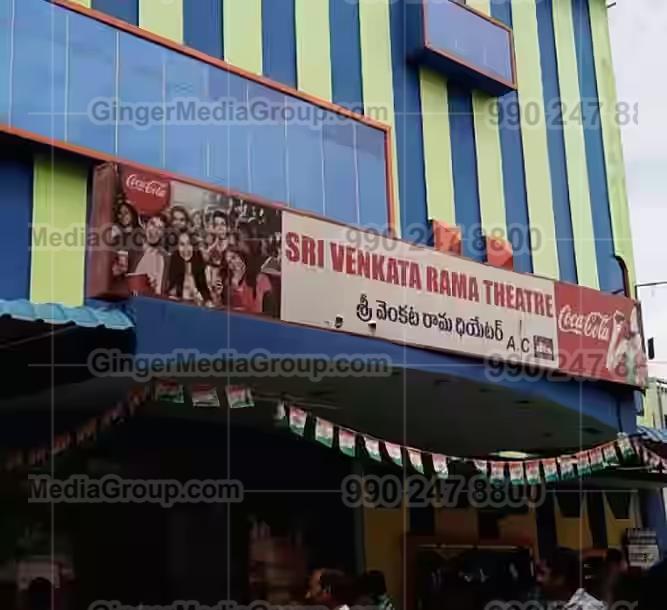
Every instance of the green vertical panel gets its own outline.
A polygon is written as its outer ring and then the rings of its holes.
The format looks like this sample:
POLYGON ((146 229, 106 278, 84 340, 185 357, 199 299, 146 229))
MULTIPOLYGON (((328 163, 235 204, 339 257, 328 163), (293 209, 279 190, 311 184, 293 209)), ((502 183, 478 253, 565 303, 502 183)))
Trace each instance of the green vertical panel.
POLYGON ((598 92, 601 110, 601 123, 603 138, 615 253, 624 259, 628 269, 631 285, 635 284, 635 272, 628 200, 620 129, 616 117, 617 97, 608 24, 606 0, 589 0, 590 14, 598 92))
POLYGON ((224 0, 223 7, 223 28, 224 54, 225 60, 236 66, 258 74, 262 74, 262 0, 224 0))
POLYGON ((363 98, 366 114, 377 115, 380 108, 392 130, 392 140, 391 144, 392 154, 394 204, 393 216, 395 233, 400 236, 400 207, 397 174, 397 163, 395 125, 390 28, 389 0, 359 0, 359 12, 361 45, 363 98))
POLYGON ((571 0, 557 0, 553 5, 553 18, 560 90, 563 109, 563 125, 570 204, 578 282, 583 285, 598 289, 599 285, 591 204, 584 135, 580 109, 582 103, 579 84, 571 0))
POLYGON ((534 273, 556 279, 559 277, 559 269, 551 187, 551 178, 548 152, 545 113, 536 14, 536 0, 512 0, 513 29, 515 44, 519 102, 521 113, 521 133, 524 152, 524 159, 529 217, 531 227, 540 233, 540 242, 532 251, 534 273))
POLYGON ((420 89, 422 108, 422 118, 424 145, 425 179, 426 183, 427 205, 429 218, 443 221, 451 225, 455 225, 455 213, 448 100, 446 80, 435 72, 422 68, 420 72, 420 89))
POLYGON ((329 101, 332 99, 329 11, 329 0, 295 0, 295 8, 296 52, 297 62, 297 81, 299 89, 329 101))
POLYGON ((77 307, 83 303, 84 289, 85 245, 82 238, 85 234, 88 172, 85 166, 47 156, 35 156, 33 208, 33 237, 30 292, 30 299, 35 302, 54 302, 77 307), (52 237, 46 244, 42 238, 39 244, 34 241, 37 235, 48 235, 52 237))
POLYGON ((183 2, 188 0, 139 0, 139 25, 140 27, 156 34, 175 41, 179 43, 183 43, 183 2))
MULTIPOLYGON (((481 221, 485 235, 491 235, 501 237, 507 237, 503 178, 499 128, 498 123, 498 106, 497 99, 489 96, 480 91, 474 91, 472 96, 476 145, 481 221)), ((490 0, 468 0, 467 4, 485 14, 490 15, 490 0)))

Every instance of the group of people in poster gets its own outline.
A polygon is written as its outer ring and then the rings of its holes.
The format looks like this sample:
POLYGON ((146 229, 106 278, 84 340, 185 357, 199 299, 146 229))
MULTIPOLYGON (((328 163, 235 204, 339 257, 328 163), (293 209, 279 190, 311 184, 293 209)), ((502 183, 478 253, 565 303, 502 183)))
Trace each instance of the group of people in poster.
POLYGON ((112 235, 114 254, 111 271, 114 282, 133 294, 157 296, 212 307, 223 307, 245 312, 278 316, 280 301, 280 211, 219 195, 213 205, 200 207, 171 202, 165 209, 151 215, 144 215, 121 188, 116 194, 112 235))

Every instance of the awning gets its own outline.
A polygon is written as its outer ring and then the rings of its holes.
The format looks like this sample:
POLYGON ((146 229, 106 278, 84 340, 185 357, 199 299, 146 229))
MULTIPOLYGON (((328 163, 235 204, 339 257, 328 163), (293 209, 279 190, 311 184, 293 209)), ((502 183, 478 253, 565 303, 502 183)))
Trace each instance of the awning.
POLYGON ((69 307, 59 304, 50 303, 44 304, 37 304, 24 299, 16 300, 0 300, 0 317, 7 316, 15 320, 30 322, 41 322, 52 325, 63 325, 72 324, 84 328, 98 328, 102 327, 112 330, 128 330, 133 328, 134 324, 130 318, 120 310, 115 308, 100 308, 87 306, 69 307))
POLYGON ((651 442, 658 443, 667 444, 667 429, 660 429, 644 426, 637 425, 637 432, 641 435, 642 439, 651 442))

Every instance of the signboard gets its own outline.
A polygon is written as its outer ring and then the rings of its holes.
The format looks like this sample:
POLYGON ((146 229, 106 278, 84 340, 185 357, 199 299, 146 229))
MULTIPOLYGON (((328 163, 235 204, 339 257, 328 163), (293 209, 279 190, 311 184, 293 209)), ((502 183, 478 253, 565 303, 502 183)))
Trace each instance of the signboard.
POLYGON ((626 538, 628 558, 628 563, 631 567, 635 567, 647 570, 660 561, 660 551, 657 542, 657 536, 655 531, 651 530, 633 529, 629 529, 626 533, 626 538))
POLYGON ((645 385, 647 370, 638 321, 637 303, 629 299, 528 274, 517 273, 354 228, 112 164, 96 168, 89 250, 88 297, 123 298, 136 294, 189 302, 196 305, 274 317, 283 321, 383 339, 397 343, 523 365, 589 378, 640 386, 645 385))

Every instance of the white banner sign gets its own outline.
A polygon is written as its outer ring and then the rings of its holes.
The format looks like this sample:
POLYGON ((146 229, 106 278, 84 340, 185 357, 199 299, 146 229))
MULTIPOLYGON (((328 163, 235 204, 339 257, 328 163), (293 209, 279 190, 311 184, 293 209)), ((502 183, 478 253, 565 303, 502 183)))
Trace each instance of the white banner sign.
POLYGON ((419 346, 554 368, 558 367, 558 346, 554 282, 534 276, 507 271, 462 258, 313 218, 285 212, 283 217, 282 288, 281 318, 286 321, 349 332, 419 346))

